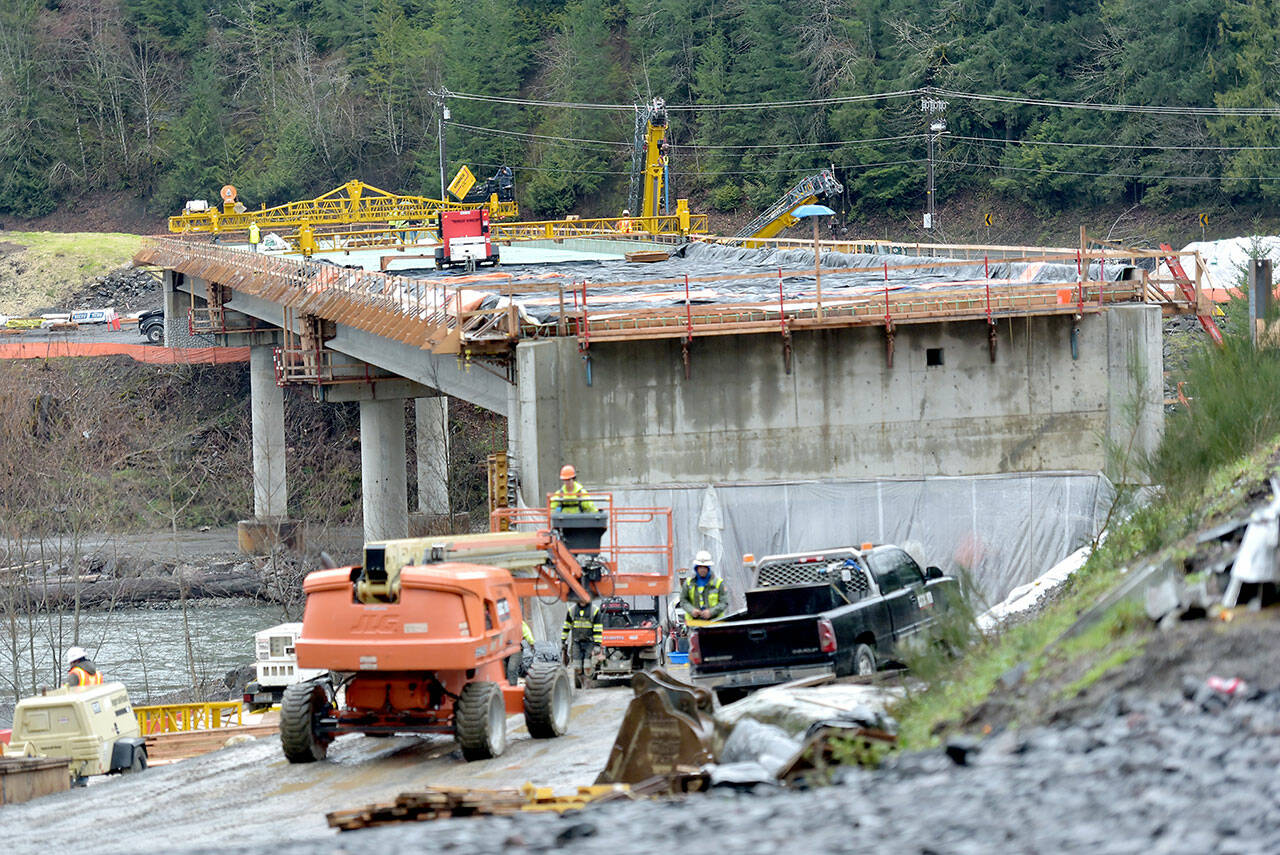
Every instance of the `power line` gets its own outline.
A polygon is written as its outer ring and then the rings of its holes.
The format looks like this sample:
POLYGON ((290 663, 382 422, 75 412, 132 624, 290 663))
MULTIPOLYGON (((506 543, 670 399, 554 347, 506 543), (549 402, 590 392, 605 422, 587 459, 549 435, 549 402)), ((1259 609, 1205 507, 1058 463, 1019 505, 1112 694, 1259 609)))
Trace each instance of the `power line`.
MULTIPOLYGON (((670 175, 682 177, 692 176, 723 175, 794 174, 811 173, 819 167, 809 166, 772 169, 761 169, 718 171, 711 173, 704 171, 674 171, 670 175)), ((582 174, 605 175, 630 175, 629 170, 595 170, 539 166, 489 163, 475 163, 478 168, 497 168, 501 166, 507 166, 514 170, 560 173, 564 172, 582 174)), ((868 163, 836 164, 835 169, 846 171, 852 171, 900 165, 909 165, 923 163, 925 159, 917 158, 868 163)))
POLYGON ((960 161, 942 160, 937 162, 953 166, 999 170, 1053 174, 1087 177, 1122 178, 1152 181, 1164 180, 1173 181, 1280 181, 1280 176, 1267 176, 1247 177, 1225 176, 1154 175, 1108 172, 1096 172, 1061 170, 1039 167, 1021 167, 960 161))
MULTIPOLYGON (((741 103, 666 105, 667 111, 698 112, 769 109, 785 109, 857 103, 911 97, 921 94, 924 90, 913 89, 890 92, 821 98, 741 103)), ((440 98, 465 100, 521 106, 568 109, 619 111, 634 111, 637 104, 617 104, 543 100, 463 93, 445 90, 433 94, 440 98)))
POLYGON ((1131 150, 1196 151, 1212 152, 1217 151, 1265 151, 1280 150, 1280 146, 1215 146, 1140 144, 1080 143, 1060 141, 987 138, 956 135, 948 135, 949 139, 987 144, 1006 145, 1039 146, 1131 150))
MULTIPOLYGON (((757 144, 720 144, 672 143, 672 148, 682 150, 750 150, 773 149, 830 148, 848 145, 862 145, 901 141, 923 137, 923 133, 912 133, 886 137, 812 142, 757 144)), ((630 142, 556 136, 484 127, 451 121, 450 126, 461 128, 478 133, 539 140, 556 144, 575 145, 605 145, 628 151, 634 144, 630 142)))
POLYGON ((999 95, 989 95, 934 88, 929 91, 933 94, 961 100, 1081 110, 1184 116, 1261 116, 1280 117, 1280 107, 1212 107, 1141 105, 1063 101, 999 95))

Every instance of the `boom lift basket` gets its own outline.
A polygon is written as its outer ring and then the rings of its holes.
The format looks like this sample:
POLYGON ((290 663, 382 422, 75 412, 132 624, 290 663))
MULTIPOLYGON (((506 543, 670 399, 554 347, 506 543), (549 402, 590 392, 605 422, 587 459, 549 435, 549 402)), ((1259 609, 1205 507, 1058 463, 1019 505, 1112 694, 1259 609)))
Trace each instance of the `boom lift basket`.
POLYGON ((550 516, 551 527, 560 532, 565 546, 575 554, 595 556, 601 552, 601 541, 608 528, 609 516, 607 511, 585 513, 570 513, 552 512, 550 516))

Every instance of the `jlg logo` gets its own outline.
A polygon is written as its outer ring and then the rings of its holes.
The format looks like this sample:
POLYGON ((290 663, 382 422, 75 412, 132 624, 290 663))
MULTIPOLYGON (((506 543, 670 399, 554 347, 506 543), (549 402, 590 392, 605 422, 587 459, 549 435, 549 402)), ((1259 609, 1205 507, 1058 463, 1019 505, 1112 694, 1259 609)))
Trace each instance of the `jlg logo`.
POLYGON ((363 614, 358 618, 353 627, 353 632, 360 634, 390 634, 398 632, 400 628, 400 623, 398 617, 383 613, 372 612, 363 614))

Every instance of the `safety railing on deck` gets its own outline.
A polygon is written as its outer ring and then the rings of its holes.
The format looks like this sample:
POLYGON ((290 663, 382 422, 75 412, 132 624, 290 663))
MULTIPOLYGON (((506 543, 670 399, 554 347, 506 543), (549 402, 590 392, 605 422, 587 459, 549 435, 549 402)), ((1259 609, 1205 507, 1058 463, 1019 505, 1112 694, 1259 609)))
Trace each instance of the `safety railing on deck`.
MULTIPOLYGON (((999 263, 1060 264, 1075 266, 1075 281, 1032 283, 989 276, 992 257, 984 256, 985 275, 962 284, 946 277, 946 269, 975 265, 974 257, 913 259, 867 267, 825 268, 826 275, 858 273, 880 275, 885 288, 860 287, 855 295, 845 289, 821 291, 824 268, 782 269, 612 283, 559 283, 550 292, 548 282, 522 283, 500 273, 463 277, 419 279, 256 253, 162 236, 145 241, 137 259, 200 277, 284 306, 291 311, 336 321, 436 353, 456 353, 486 345, 503 347, 524 336, 573 335, 585 348, 592 339, 672 338, 779 331, 815 327, 958 320, 1016 315, 1094 312, 1117 302, 1157 302, 1168 312, 1205 314, 1207 299, 1201 286, 1203 261, 1193 256, 1194 282, 1174 283, 1137 266, 1140 259, 1165 259, 1170 252, 1099 247, 1085 250, 1034 250, 1007 246, 999 263), (694 293, 690 287, 772 278, 778 280, 778 300, 733 301, 732 286, 694 293), (609 291, 661 287, 666 308, 619 309, 609 291), (521 294, 528 300, 557 301, 554 327, 524 318, 515 298, 521 294), (1108 280, 1105 274, 1112 264, 1135 274, 1129 279, 1108 280), (482 298, 495 291, 502 298, 479 309, 482 298), (920 277, 939 273, 931 288, 920 277), (805 277, 813 280, 813 288, 796 287, 805 277), (1097 281, 1089 278, 1094 264, 1102 271, 1097 281)), ((825 242, 823 250, 863 245, 825 242)), ((889 244, 871 241, 881 254, 889 244)))
POLYGON ((242 725, 242 704, 238 701, 135 706, 134 711, 143 736, 165 733, 181 732, 242 725))

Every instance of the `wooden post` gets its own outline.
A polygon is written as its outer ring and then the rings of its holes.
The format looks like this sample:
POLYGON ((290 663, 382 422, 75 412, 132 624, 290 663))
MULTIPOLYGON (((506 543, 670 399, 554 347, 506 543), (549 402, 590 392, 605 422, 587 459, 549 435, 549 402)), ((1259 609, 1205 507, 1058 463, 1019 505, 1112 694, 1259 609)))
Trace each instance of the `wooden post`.
POLYGON ((1248 268, 1248 286, 1250 329, 1253 345, 1257 347, 1271 310, 1272 300, 1272 263, 1270 259, 1251 259, 1248 268))
POLYGON ((822 319, 823 315, 821 296, 820 251, 819 240, 819 218, 816 216, 811 217, 813 224, 814 245, 815 259, 815 280, 816 286, 817 314, 818 319, 822 319))

